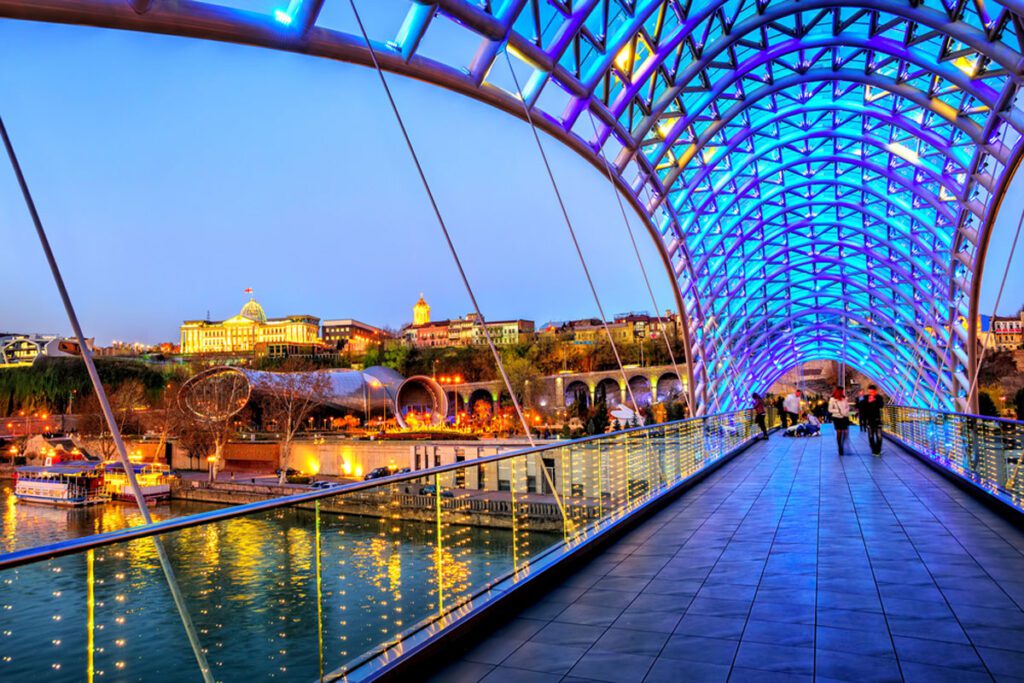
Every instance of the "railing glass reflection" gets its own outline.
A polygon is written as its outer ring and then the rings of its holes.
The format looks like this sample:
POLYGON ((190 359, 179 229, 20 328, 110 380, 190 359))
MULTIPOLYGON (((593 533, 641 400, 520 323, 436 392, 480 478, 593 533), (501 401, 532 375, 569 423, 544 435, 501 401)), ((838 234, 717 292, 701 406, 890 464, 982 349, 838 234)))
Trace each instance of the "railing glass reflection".
POLYGON ((889 435, 940 465, 1024 511, 1024 486, 1020 474, 1021 459, 1024 454, 1024 422, 1005 419, 952 413, 898 406, 887 407, 883 428, 889 435))
POLYGON ((254 510, 226 509, 152 525, 127 541, 107 533, 31 551, 33 556, 0 555, 0 679, 159 679, 199 672, 157 558, 154 539, 163 542, 216 680, 245 678, 332 679, 361 664, 400 654, 407 639, 442 630, 455 616, 476 609, 587 539, 745 443, 751 436, 749 413, 745 411, 648 427, 482 459, 341 488, 289 497, 254 510))

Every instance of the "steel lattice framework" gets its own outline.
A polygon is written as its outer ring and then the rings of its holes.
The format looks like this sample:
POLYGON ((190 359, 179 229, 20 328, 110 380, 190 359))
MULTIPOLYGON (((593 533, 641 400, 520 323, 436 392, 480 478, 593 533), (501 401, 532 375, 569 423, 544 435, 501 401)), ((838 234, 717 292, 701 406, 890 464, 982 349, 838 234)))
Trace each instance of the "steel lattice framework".
MULTIPOLYGON (((840 359, 876 378, 887 392, 914 406, 970 407, 971 374, 977 359, 978 297, 985 252, 1002 198, 1021 158, 1024 119, 1018 97, 1024 63, 1024 0, 1006 0, 391 0, 401 6, 401 23, 371 36, 384 68, 474 96, 523 118, 525 101, 538 125, 601 168, 610 167, 619 187, 646 220, 678 285, 693 397, 705 410, 744 406, 749 390, 764 390, 792 366, 813 359, 840 359), (523 83, 522 99, 511 83, 506 51, 523 83)), ((324 18, 334 2, 347 8, 347 0, 299 0, 247 10, 182 0, 0 0, 0 16, 175 34, 246 43, 369 65, 369 52, 352 25, 330 28, 324 18)))

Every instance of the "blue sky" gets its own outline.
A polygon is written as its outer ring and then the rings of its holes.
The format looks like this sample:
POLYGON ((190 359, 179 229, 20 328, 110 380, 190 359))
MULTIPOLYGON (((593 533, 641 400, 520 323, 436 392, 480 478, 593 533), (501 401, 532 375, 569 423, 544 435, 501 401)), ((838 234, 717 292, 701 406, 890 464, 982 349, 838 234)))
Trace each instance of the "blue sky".
MULTIPOLYGON (((462 315, 471 310, 373 71, 360 67, 267 50, 162 36, 2 20, 0 24, 0 109, 16 145, 87 334, 106 344, 113 338, 153 342, 175 339, 182 319, 233 316, 241 307, 251 286, 270 316, 298 313, 398 326, 408 321, 418 293, 423 290, 437 318, 462 315)), ((422 83, 392 76, 391 83, 482 306, 488 318, 526 317, 540 322, 597 314, 527 125, 485 105, 422 83)), ((556 142, 544 140, 608 314, 652 308, 607 178, 556 142)), ((0 262, 8 292, 0 300, 0 330, 68 333, 69 328, 5 158, 0 166, 0 262)), ((997 228, 985 283, 984 310, 990 313, 1017 217, 1024 208, 1024 192, 1012 190, 997 228)), ((630 216, 662 308, 675 307, 669 280, 639 218, 630 216)), ((1019 253, 999 309, 1009 314, 1024 301, 1024 259, 1019 253)), ((367 19, 391 26, 394 1, 367 19)), ((345 17, 326 17, 347 29, 345 17)))

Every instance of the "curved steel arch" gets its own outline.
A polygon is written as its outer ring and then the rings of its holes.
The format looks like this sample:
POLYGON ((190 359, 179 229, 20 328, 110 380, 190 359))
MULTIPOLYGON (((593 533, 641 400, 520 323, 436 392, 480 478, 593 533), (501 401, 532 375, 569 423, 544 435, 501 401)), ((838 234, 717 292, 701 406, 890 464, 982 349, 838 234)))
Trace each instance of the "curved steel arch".
MULTIPOLYGON (((775 373, 778 365, 825 356, 878 371, 897 360, 934 372, 937 357, 942 369, 933 386, 941 387, 913 397, 916 404, 962 408, 973 401, 968 378, 975 362, 979 288, 991 229, 1012 175, 1024 156, 1024 116, 1015 103, 1024 76, 1024 5, 1018 0, 925 3, 920 0, 410 0, 401 20, 371 36, 384 69, 422 79, 479 99, 524 119, 524 100, 538 125, 602 170, 610 169, 620 190, 646 220, 666 268, 677 281, 690 389, 701 408, 713 402, 724 409, 745 402, 743 381, 761 384, 775 373), (799 341, 799 351, 763 352, 752 364, 747 354, 754 338, 719 320, 742 315, 779 287, 803 290, 809 277, 820 275, 821 297, 843 304, 826 316, 813 306, 790 301, 787 315, 821 331, 799 341), (886 313, 898 328, 892 338, 920 339, 923 325, 945 320, 934 342, 896 351, 872 335, 836 335, 836 311, 846 331, 862 310, 845 290, 864 292, 876 279, 873 268, 899 283, 886 313), (504 52, 528 73, 520 100, 505 76, 504 52), (462 36, 477 48, 469 53, 447 50, 434 37, 462 36), (799 146, 801 137, 833 148, 799 146), (857 356, 877 352, 879 360, 868 364, 857 356), (756 255, 744 245, 759 241, 756 255)), ((250 0, 260 13, 187 0, 0 0, 0 16, 173 34, 242 43, 369 65, 367 47, 353 34, 331 29, 323 9, 348 0, 250 0)), ((752 329, 785 330, 785 320, 766 316, 752 329)), ((779 349, 797 349, 782 330, 774 341, 779 349)))

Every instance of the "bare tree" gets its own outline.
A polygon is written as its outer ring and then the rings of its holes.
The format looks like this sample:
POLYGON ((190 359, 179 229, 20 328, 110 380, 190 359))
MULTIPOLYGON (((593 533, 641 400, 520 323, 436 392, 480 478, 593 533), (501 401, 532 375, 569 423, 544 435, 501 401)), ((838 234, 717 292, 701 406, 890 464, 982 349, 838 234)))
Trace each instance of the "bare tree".
POLYGON ((330 379, 325 372, 295 372, 267 373, 258 386, 265 422, 273 422, 281 435, 281 469, 279 480, 282 484, 286 481, 292 443, 296 435, 304 426, 307 419, 316 408, 321 405, 330 388, 330 379))
MULTIPOLYGON (((124 382, 115 388, 108 390, 108 400, 119 430, 122 434, 135 433, 139 428, 139 421, 137 417, 137 411, 147 408, 145 388, 141 381, 132 379, 124 382)), ((82 412, 81 430, 86 434, 96 436, 100 453, 108 460, 116 456, 116 447, 97 398, 94 393, 89 395, 82 412)))

